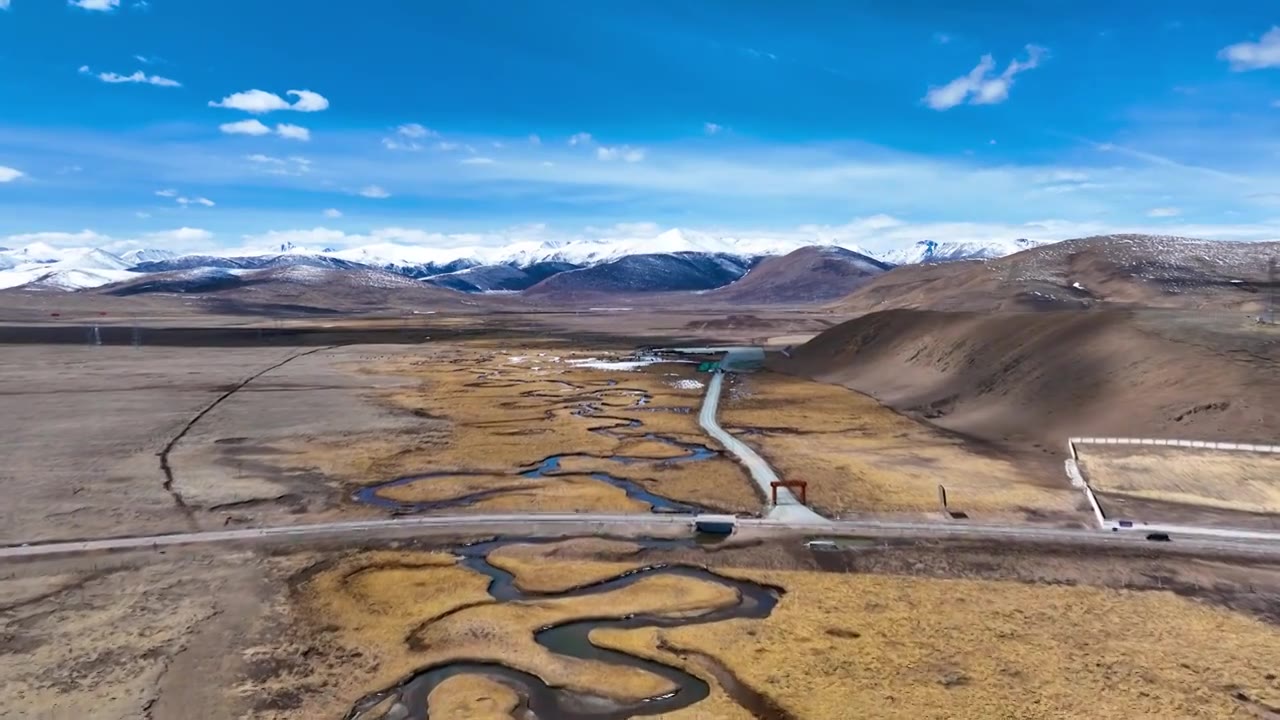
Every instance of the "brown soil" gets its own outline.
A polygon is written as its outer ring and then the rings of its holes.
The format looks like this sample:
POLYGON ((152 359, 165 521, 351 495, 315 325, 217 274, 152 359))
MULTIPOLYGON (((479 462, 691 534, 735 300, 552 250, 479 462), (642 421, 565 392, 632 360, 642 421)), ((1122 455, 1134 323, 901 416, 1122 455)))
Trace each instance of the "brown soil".
POLYGON ((1280 424, 1280 335, 1236 320, 1154 312, 1026 313, 984 314, 897 310, 866 315, 833 328, 795 350, 793 359, 779 358, 774 367, 869 393, 890 406, 925 418, 942 427, 1020 450, 1048 449, 1062 454, 1067 436, 1165 437, 1271 443, 1280 424))
POLYGON ((1121 235, 1076 239, 1040 247, 999 259, 902 266, 874 279, 832 306, 843 312, 867 312, 900 308, 958 311, 1001 311, 1077 309, 1108 304, 1193 309, 1217 308, 1256 314, 1266 305, 1267 259, 1280 253, 1279 243, 1220 242, 1136 235, 1121 235))

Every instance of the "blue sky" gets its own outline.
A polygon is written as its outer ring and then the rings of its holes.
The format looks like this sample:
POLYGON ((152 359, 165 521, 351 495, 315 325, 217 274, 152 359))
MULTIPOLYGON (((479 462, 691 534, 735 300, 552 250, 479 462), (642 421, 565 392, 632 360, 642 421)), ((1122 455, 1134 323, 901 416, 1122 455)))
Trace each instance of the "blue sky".
POLYGON ((872 244, 910 238, 1060 237, 1112 230, 1141 230, 1243 239, 1280 238, 1280 29, 1280 8, 1262 2, 872 1, 433 2, 270 0, 0 0, 0 245, 37 238, 62 243, 247 246, 266 236, 351 244, 374 237, 438 243, 592 236, 616 228, 685 228, 731 234, 811 234, 872 244))

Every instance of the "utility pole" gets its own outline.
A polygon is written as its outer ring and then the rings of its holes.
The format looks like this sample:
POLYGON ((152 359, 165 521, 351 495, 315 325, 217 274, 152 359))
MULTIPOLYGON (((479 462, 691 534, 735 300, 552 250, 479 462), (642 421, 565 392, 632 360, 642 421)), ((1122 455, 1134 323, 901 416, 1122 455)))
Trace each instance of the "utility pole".
POLYGON ((1276 320, 1275 313, 1276 309, 1277 277, 1277 262, 1275 257, 1271 257, 1268 263, 1268 300, 1266 316, 1268 324, 1275 324, 1276 320))

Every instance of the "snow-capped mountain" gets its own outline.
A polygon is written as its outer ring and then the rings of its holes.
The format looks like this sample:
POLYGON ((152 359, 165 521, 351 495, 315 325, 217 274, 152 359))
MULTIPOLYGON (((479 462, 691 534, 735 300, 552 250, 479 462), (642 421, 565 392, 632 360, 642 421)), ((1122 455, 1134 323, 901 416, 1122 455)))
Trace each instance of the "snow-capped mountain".
MULTIPOLYGON (((342 249, 322 245, 304 246, 287 240, 259 250, 244 249, 203 254, 180 255, 164 249, 140 248, 119 255, 94 248, 58 248, 39 241, 16 249, 0 250, 0 289, 37 283, 42 288, 85 289, 146 274, 213 268, 241 271, 300 266, 340 270, 379 270, 418 280, 443 276, 438 284, 470 292, 521 289, 565 271, 604 266, 605 271, 625 268, 629 279, 623 285, 635 288, 644 267, 662 267, 671 278, 653 278, 654 287, 667 287, 674 273, 684 276, 694 267, 707 271, 704 280, 686 277, 675 285, 713 287, 722 274, 717 263, 730 263, 735 278, 764 257, 785 255, 802 247, 818 246, 835 247, 891 264, 933 263, 972 258, 996 258, 1039 245, 1029 240, 1000 240, 982 243, 926 240, 885 252, 870 252, 850 244, 839 244, 818 239, 738 238, 678 229, 652 234, 651 228, 638 228, 634 236, 549 241, 523 240, 500 246, 467 245, 440 247, 381 241, 342 249), (642 256, 652 260, 616 266, 616 261, 642 256), (483 268, 483 276, 456 275, 464 271, 483 268), (655 257, 686 259, 679 262, 653 263, 655 257)), ((322 233, 317 236, 321 242, 330 239, 322 233)))
POLYGON ((969 259, 990 259, 1002 257, 1036 247, 1043 243, 1024 239, 1011 240, 1013 241, 965 242, 922 240, 910 246, 883 253, 878 258, 896 265, 948 262, 969 259))
POLYGON ((132 278, 137 275, 127 269, 133 264, 114 254, 94 248, 59 249, 38 243, 19 249, 0 254, 0 289, 11 287, 29 286, 35 289, 74 290, 95 287, 132 278))

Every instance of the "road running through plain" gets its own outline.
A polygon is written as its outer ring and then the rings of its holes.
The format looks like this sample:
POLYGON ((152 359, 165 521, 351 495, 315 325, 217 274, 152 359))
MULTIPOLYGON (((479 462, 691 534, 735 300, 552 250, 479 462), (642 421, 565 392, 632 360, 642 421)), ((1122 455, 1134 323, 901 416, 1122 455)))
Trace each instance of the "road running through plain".
MULTIPOLYGON (((274 542, 329 540, 357 542, 405 538, 447 537, 470 534, 505 535, 550 539, 586 536, 693 536, 695 515, 671 515, 556 513, 523 513, 515 514, 430 516, 99 539, 0 547, 0 561, 208 544, 235 543, 268 544, 274 542)), ((914 522, 863 520, 839 520, 810 523, 774 518, 739 518, 738 531, 765 537, 805 539, 854 537, 891 540, 994 541, 1005 543, 1050 543, 1082 547, 1125 546, 1156 552, 1239 554, 1267 559, 1280 559, 1280 543, 1234 538, 1227 531, 1218 536, 1171 536, 1172 542, 1150 542, 1143 533, 1105 532, 1090 528, 1059 528, 1018 525, 992 525, 946 522, 914 522)))
MULTIPOLYGON (((779 477, 768 463, 750 447, 723 429, 717 421, 718 403, 722 393, 723 371, 716 370, 709 381, 699 417, 699 423, 706 433, 717 441, 742 464, 765 498, 771 498, 774 482, 779 482, 779 477)), ((777 488, 776 503, 768 508, 766 514, 768 518, 788 521, 810 523, 824 523, 826 519, 809 509, 788 488, 777 488)))

